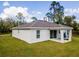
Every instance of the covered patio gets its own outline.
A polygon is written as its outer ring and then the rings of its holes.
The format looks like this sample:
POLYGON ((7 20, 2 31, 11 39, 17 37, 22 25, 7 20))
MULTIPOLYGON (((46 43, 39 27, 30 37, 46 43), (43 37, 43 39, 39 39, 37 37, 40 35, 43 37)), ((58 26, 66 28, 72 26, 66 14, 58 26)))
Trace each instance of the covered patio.
POLYGON ((63 30, 57 29, 53 29, 55 30, 50 30, 50 40, 63 43, 68 42, 72 41, 71 40, 72 34, 72 30, 68 29, 61 29, 63 30))

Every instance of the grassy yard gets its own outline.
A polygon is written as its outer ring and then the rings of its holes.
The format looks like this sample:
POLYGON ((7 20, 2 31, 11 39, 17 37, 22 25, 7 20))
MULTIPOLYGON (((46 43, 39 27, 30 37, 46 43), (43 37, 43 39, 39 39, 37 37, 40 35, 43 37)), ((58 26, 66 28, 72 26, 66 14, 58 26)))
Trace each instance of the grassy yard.
POLYGON ((71 57, 75 56, 79 56, 79 36, 77 35, 73 35, 73 39, 72 42, 67 43, 63 44, 51 41, 46 41, 32 44, 29 44, 21 40, 11 37, 11 35, 6 35, 4 36, 0 36, 0 56, 73 56, 71 57))

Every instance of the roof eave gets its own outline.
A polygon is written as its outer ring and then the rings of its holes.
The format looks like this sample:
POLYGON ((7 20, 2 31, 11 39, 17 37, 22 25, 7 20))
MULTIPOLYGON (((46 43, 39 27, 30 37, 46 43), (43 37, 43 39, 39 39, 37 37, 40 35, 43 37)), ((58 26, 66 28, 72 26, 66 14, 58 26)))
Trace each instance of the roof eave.
POLYGON ((15 27, 11 29, 14 30, 26 30, 39 29, 43 29, 41 30, 46 29, 52 30, 55 29, 74 29, 71 27, 15 27))

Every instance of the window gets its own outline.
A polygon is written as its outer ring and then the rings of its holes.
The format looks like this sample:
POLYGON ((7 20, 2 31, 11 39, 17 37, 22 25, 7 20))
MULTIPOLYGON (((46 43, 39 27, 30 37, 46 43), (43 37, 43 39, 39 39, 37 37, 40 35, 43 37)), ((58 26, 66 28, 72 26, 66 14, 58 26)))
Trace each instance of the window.
POLYGON ((37 30, 36 33, 36 37, 39 38, 40 38, 40 30, 37 30))
POLYGON ((67 30, 67 35, 69 39, 69 30, 67 30))
POLYGON ((67 35, 69 35, 69 30, 67 30, 67 35))
POLYGON ((51 38, 56 38, 57 36, 57 31, 55 30, 50 30, 50 38, 53 39, 51 38))
POLYGON ((60 31, 59 29, 59 33, 60 35, 60 31))

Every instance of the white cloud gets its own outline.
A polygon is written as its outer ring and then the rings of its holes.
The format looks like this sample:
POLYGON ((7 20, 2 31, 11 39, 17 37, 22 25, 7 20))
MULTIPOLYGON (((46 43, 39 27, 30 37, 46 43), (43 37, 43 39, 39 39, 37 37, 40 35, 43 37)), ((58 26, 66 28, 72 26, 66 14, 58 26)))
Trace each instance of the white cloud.
POLYGON ((3 5, 5 7, 10 6, 9 2, 4 2, 3 5))
POLYGON ((9 16, 3 13, 1 13, 0 16, 1 17, 4 19, 5 18, 9 16))
POLYGON ((2 11, 6 14, 9 15, 14 15, 14 17, 17 13, 21 12, 24 16, 28 15, 27 9, 23 7, 16 7, 13 6, 13 7, 6 8, 2 11))
POLYGON ((28 13, 28 8, 24 7, 19 7, 11 6, 13 7, 8 7, 4 9, 2 13, 1 12, 0 17, 4 18, 5 19, 7 17, 14 17, 18 14, 17 13, 21 12, 25 18, 25 20, 29 22, 29 21, 33 20, 31 18, 32 15, 28 13))
POLYGON ((42 13, 38 11, 37 14, 42 14, 42 13))
POLYGON ((79 23, 79 19, 75 19, 76 22, 79 23))
POLYGON ((39 15, 43 13, 39 11, 32 11, 32 14, 39 15))
POLYGON ((70 15, 79 14, 79 8, 73 8, 75 9, 69 8, 68 8, 64 10, 64 14, 66 15, 70 15))
POLYGON ((72 15, 76 15, 76 18, 75 21, 77 21, 79 23, 79 19, 78 19, 79 18, 78 15, 79 15, 79 8, 74 8, 74 9, 73 8, 67 8, 64 10, 64 14, 65 16, 72 16, 72 15), (78 18, 77 18, 78 17, 78 18))
POLYGON ((38 11, 32 11, 31 14, 39 20, 43 18, 44 17, 40 15, 42 15, 42 12, 38 11))

